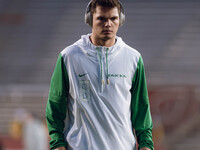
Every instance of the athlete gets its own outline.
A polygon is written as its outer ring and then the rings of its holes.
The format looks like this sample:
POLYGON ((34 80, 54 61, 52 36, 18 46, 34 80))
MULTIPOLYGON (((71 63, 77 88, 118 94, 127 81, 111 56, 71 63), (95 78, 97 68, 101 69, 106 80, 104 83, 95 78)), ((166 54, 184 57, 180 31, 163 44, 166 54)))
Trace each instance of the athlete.
POLYGON ((92 27, 92 33, 83 36, 78 41, 64 49, 60 54, 51 80, 49 96, 46 111, 46 116, 49 133, 51 139, 50 144, 51 150, 136 150, 137 141, 139 150, 153 150, 152 131, 152 122, 144 69, 143 61, 140 53, 126 44, 121 38, 116 35, 119 27, 123 25, 125 18, 124 10, 121 4, 118 0, 93 0, 88 3, 85 15, 85 22, 92 27))

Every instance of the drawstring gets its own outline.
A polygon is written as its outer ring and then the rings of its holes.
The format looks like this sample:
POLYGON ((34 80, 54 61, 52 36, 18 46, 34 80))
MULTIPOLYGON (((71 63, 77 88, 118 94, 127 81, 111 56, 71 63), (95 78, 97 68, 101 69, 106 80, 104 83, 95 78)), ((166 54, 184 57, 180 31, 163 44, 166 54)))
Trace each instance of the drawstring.
POLYGON ((98 47, 96 48, 97 50, 99 55, 100 61, 100 68, 101 72, 100 70, 101 74, 101 80, 103 85, 104 83, 102 71, 102 64, 101 55, 98 47))
MULTIPOLYGON (((102 69, 103 70, 102 64, 102 60, 100 51, 98 47, 95 49, 97 49, 100 60, 100 68, 101 72, 100 70, 101 74, 101 78, 102 84, 104 84, 103 75, 102 69)), ((110 82, 108 78, 108 52, 109 48, 106 48, 106 76, 107 84, 111 83, 110 82)))
POLYGON ((107 48, 106 51, 106 68, 107 66, 106 70, 107 72, 106 71, 107 84, 111 83, 110 82, 108 78, 108 52, 109 48, 107 48))

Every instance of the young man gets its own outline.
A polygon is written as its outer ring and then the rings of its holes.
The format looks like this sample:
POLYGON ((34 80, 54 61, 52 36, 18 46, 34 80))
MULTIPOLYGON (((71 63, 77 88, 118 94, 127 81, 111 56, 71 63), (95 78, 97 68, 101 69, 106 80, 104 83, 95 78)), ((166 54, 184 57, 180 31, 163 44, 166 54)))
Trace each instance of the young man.
POLYGON ((85 17, 86 22, 92 27, 92 33, 87 35, 83 35, 80 40, 65 49, 60 53, 51 81, 49 96, 46 111, 46 116, 49 132, 51 138, 50 145, 51 149, 60 150, 136 150, 136 140, 134 136, 135 131, 140 150, 153 150, 152 131, 152 123, 143 63, 141 55, 134 49, 125 44, 120 37, 116 36, 118 29, 124 22, 124 11, 122 6, 118 0, 92 0, 88 5, 85 17))

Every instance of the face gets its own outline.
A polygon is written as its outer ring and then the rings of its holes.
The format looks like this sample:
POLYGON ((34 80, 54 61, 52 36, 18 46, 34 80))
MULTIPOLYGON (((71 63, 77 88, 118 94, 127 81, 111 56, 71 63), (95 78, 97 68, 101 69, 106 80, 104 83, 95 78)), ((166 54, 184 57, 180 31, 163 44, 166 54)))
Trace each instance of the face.
POLYGON ((93 21, 92 32, 92 36, 96 38, 96 40, 106 41, 109 40, 115 40, 116 36, 119 26, 119 13, 117 7, 112 8, 106 7, 98 6, 97 5, 96 10, 93 14, 93 21))

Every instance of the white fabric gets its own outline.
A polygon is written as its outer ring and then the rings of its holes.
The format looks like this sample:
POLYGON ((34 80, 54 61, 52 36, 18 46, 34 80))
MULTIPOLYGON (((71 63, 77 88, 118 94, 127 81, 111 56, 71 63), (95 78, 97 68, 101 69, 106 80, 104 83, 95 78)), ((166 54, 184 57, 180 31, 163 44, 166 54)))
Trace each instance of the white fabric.
POLYGON ((137 64, 139 60, 140 54, 134 49, 125 44, 120 37, 117 37, 115 45, 109 48, 109 50, 105 47, 94 46, 89 39, 90 34, 82 36, 81 39, 72 45, 64 49, 61 53, 66 66, 69 79, 69 87, 70 85, 68 101, 68 113, 66 121, 67 126, 65 132, 66 140, 69 146, 68 150, 136 150, 136 143, 132 128, 131 120, 130 118, 131 114, 130 110, 131 96, 130 90, 132 85, 132 80, 137 67, 137 64), (109 85, 106 81, 107 75, 109 80, 109 85), (99 49, 99 54, 97 49, 97 48, 99 49), (107 62, 106 59, 106 54, 107 56, 107 62), (104 85, 102 82, 104 80, 104 85))

